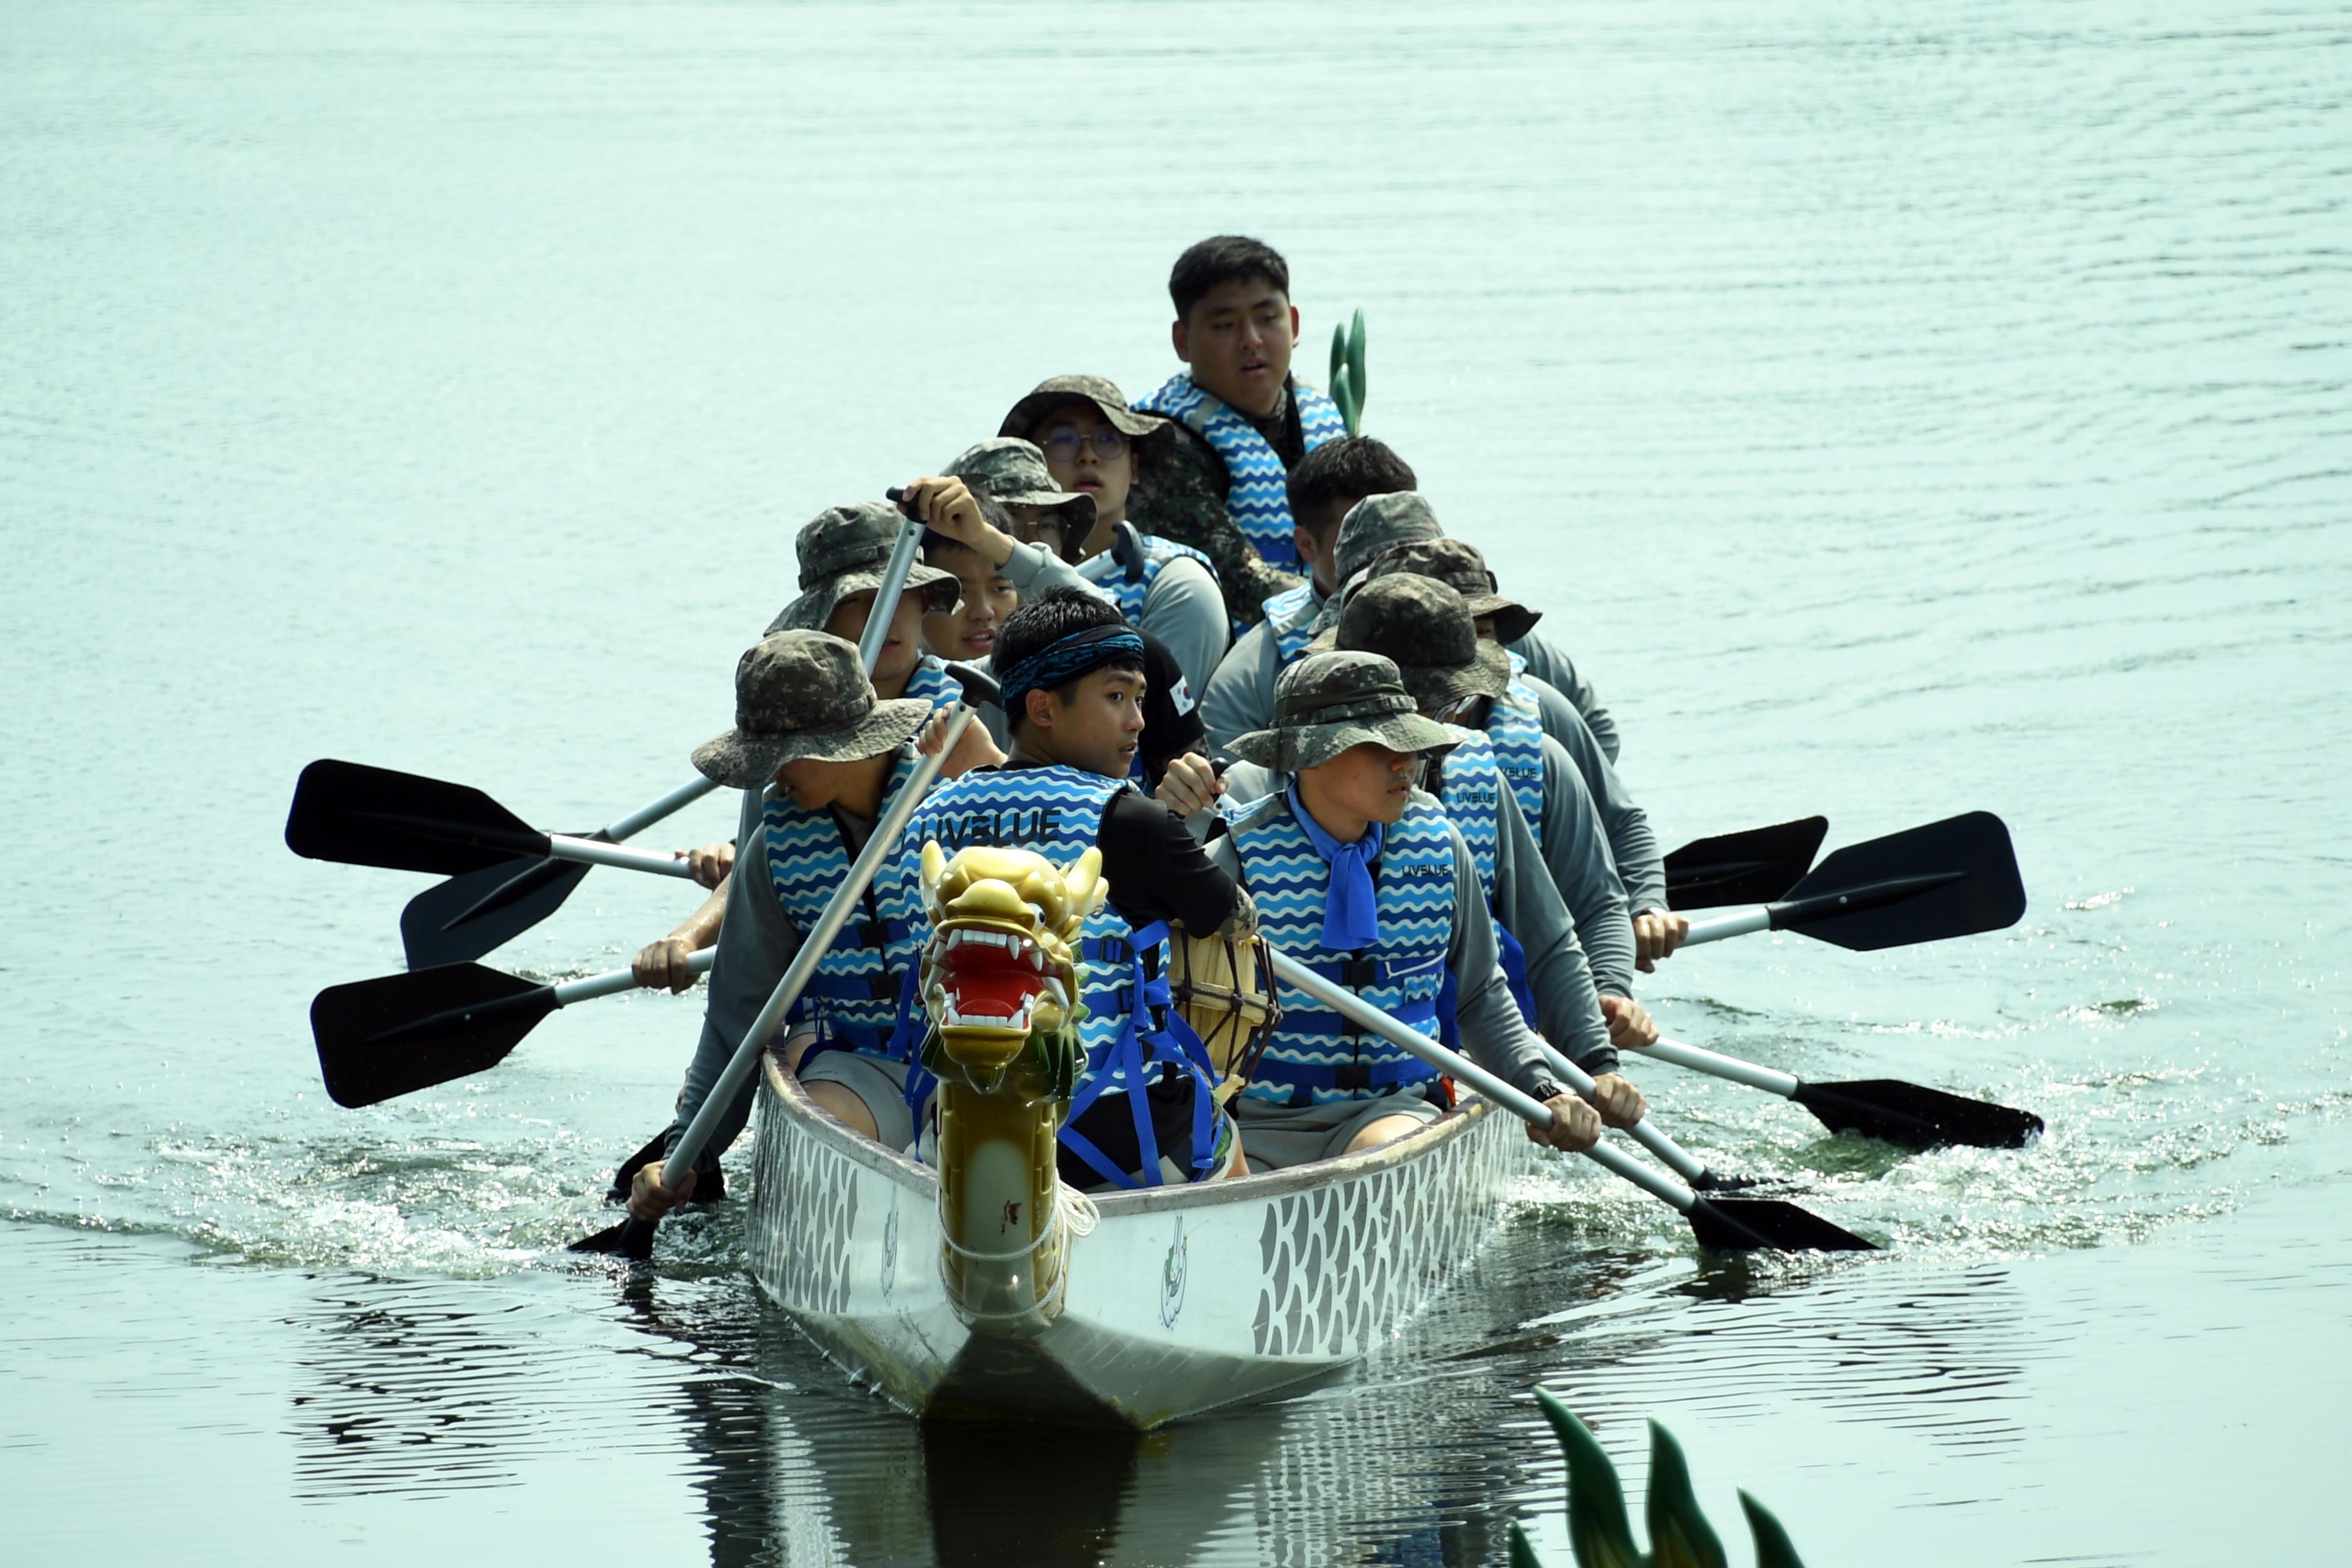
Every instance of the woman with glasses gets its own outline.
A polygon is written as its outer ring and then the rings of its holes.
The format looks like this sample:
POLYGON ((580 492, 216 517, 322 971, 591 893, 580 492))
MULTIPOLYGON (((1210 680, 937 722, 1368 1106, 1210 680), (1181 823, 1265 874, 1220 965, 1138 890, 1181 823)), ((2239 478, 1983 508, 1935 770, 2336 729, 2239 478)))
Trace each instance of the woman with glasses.
POLYGON ((1042 450, 1054 483, 1063 491, 1092 497, 1096 514, 1091 532, 1066 543, 1065 552, 1086 579, 1114 600, 1129 624, 1156 637, 1172 651, 1195 699, 1229 646, 1232 629, 1219 577, 1206 556, 1193 547, 1138 531, 1127 520, 1128 502, 1143 468, 1172 442, 1177 428, 1164 418, 1131 412, 1118 386, 1099 376, 1065 375, 1048 379, 1013 405, 1001 426, 999 435, 1027 440, 1042 450))

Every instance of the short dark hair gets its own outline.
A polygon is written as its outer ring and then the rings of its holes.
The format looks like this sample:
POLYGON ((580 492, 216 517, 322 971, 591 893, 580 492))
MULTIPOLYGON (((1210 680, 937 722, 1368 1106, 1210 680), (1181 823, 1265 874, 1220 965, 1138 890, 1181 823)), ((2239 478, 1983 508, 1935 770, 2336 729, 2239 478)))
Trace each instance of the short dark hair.
POLYGON ((1408 464, 1386 444, 1373 437, 1349 436, 1329 441, 1307 453, 1288 476, 1286 487, 1289 508, 1295 521, 1308 527, 1319 543, 1339 523, 1343 514, 1322 516, 1337 500, 1347 498, 1352 502, 1374 495, 1417 490, 1417 478, 1408 464))
MULTIPOLYGON (((1064 585, 1025 601, 1005 618, 992 652, 992 668, 999 673, 1011 670, 1049 646, 1072 634, 1099 626, 1122 625, 1124 618, 1115 605, 1092 590, 1064 585)), ((1141 674, 1144 661, 1137 655, 1118 655, 1096 667, 1141 674)), ((1079 676, 1050 689, 1055 700, 1066 706, 1075 700, 1079 676)), ((1008 724, 1018 725, 1026 713, 1007 710, 1008 724)))
POLYGON ((1169 289, 1178 321, 1186 321, 1193 306, 1213 288, 1229 281, 1263 278, 1286 297, 1289 290, 1289 272, 1284 257, 1262 241, 1247 237, 1223 234, 1193 244, 1179 257, 1170 276, 1169 289))

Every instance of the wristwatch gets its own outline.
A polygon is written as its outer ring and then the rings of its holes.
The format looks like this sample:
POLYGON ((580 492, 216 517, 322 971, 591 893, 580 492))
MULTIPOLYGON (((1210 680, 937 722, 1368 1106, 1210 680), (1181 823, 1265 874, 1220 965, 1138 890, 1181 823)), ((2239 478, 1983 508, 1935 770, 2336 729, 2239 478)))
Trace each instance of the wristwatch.
POLYGON ((1567 1095, 1569 1091, 1549 1079, 1540 1079, 1526 1092, 1539 1103, 1547 1102, 1550 1100, 1567 1095))

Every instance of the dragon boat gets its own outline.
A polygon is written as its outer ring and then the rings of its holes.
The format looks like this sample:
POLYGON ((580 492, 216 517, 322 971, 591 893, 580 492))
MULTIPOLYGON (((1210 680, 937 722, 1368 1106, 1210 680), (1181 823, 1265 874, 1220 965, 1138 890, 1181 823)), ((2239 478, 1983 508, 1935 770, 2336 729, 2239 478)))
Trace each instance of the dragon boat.
POLYGON ((965 847, 950 862, 930 845, 922 869, 934 930, 923 959, 922 991, 932 1025, 923 1063, 940 1079, 936 1166, 862 1139, 818 1109, 772 1054, 763 1059, 747 1247, 758 1284, 827 1355, 908 1412, 929 1418, 1022 1419, 1145 1429, 1292 1388, 1342 1370, 1394 1333, 1476 1255, 1531 1153, 1516 1121, 1474 1096, 1415 1135, 1357 1154, 1250 1177, 1080 1197, 1055 1178, 1055 1131, 1079 1062, 1073 951, 1104 892, 1094 851, 1062 868, 1028 851, 965 847))

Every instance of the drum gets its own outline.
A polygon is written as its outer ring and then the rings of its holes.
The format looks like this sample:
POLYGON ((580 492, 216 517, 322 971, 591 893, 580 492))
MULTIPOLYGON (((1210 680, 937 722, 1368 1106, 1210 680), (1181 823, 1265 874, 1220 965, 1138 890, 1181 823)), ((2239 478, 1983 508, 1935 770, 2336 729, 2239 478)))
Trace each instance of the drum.
POLYGON ((1272 968, 1265 942, 1258 933, 1253 910, 1214 933, 1197 937, 1171 923, 1169 979, 1171 1002, 1203 1043, 1219 1082, 1215 1096, 1222 1105, 1249 1080, 1282 1013, 1271 983, 1272 968))

